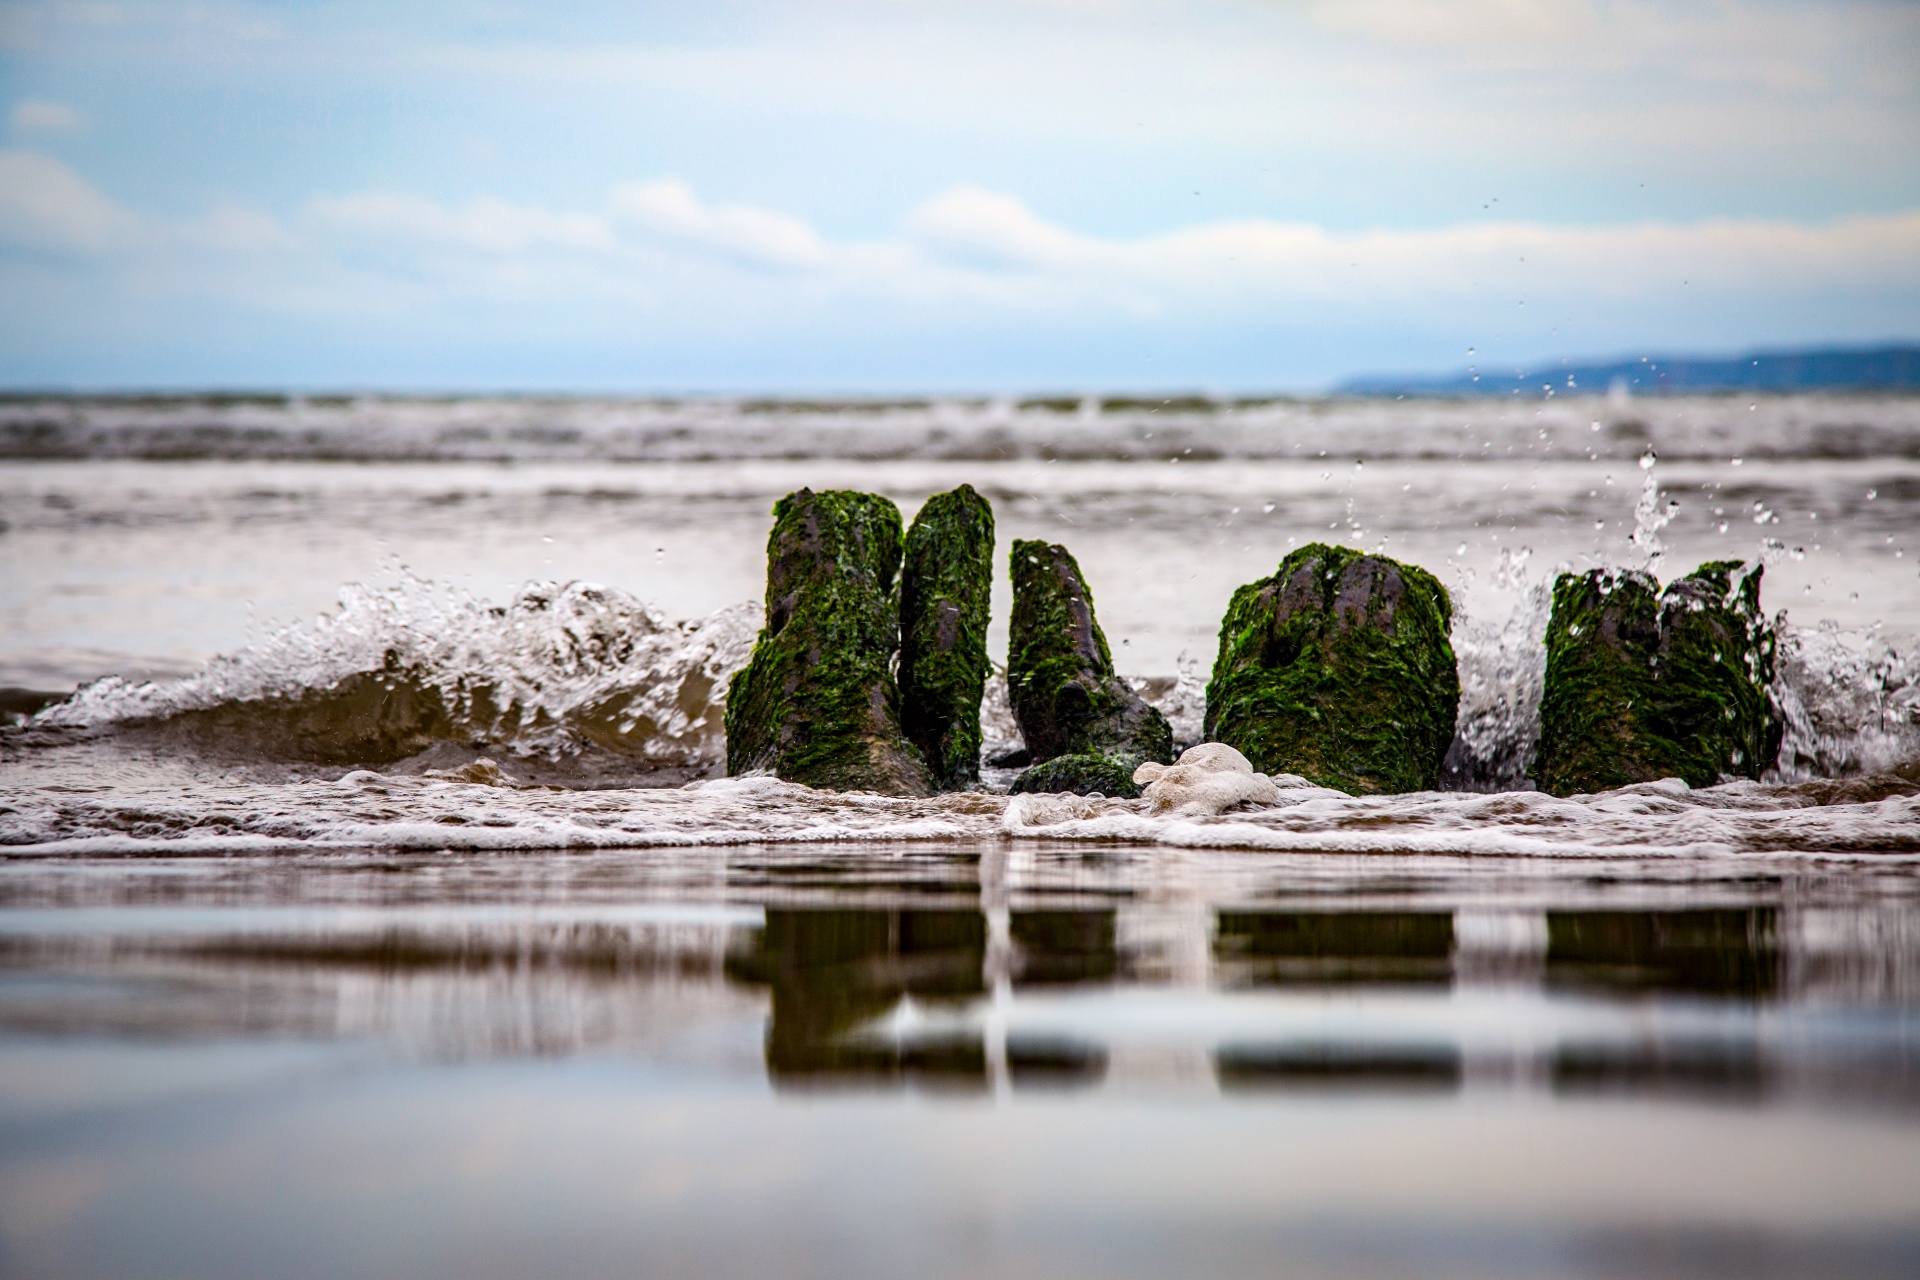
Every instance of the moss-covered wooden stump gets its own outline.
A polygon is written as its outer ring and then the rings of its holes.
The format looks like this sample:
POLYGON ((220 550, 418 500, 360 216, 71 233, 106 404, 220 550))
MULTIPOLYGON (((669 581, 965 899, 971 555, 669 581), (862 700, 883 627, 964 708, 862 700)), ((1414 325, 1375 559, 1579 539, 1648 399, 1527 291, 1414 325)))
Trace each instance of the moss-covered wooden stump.
POLYGON ((898 671, 902 731, 924 758, 936 789, 961 790, 978 783, 981 742, 979 712, 989 669, 986 640, 990 611, 994 523, 990 504, 968 485, 928 498, 907 533, 900 593, 900 659, 898 671))
MULTIPOLYGON (((1063 756, 1097 754, 1125 762, 1130 795, 1132 768, 1147 759, 1167 764, 1172 758, 1172 736, 1167 720, 1115 673, 1108 644, 1095 618, 1093 598, 1073 557, 1063 546, 1021 539, 1013 544, 1011 559, 1013 595, 1008 672, 1010 702, 1035 766, 1063 756)), ((1037 774, 1030 790, 1049 775, 1037 774)))
POLYGON ((1205 737, 1238 748, 1260 773, 1295 773, 1319 785, 1361 794, 1433 790, 1454 731, 1459 695, 1455 656, 1450 643, 1451 603, 1445 588, 1424 569, 1349 549, 1312 543, 1287 555, 1273 576, 1237 589, 1221 626, 1218 654, 1206 695, 1205 737))
POLYGON ((1143 789, 1132 778, 1140 762, 1137 758, 1095 751, 1056 756, 1045 762, 1027 769, 1015 779, 1010 789, 1011 794, 1071 792, 1082 795, 1097 794, 1112 798, 1137 798, 1143 789))
POLYGON ((1760 568, 1743 574, 1740 561, 1711 562, 1660 590, 1655 579, 1644 573, 1606 569, 1561 576, 1555 581, 1541 713, 1541 737, 1535 772, 1541 789, 1560 795, 1591 792, 1668 777, 1680 777, 1692 786, 1712 785, 1725 776, 1758 778, 1775 762, 1783 729, 1766 693, 1774 673, 1775 635, 1759 606, 1760 568))
POLYGON ((900 730, 898 691, 890 668, 899 637, 894 589, 902 557, 902 520, 894 503, 873 494, 802 489, 781 499, 774 508, 775 525, 769 537, 766 619, 749 664, 732 678, 725 715, 729 774, 766 769, 787 780, 822 788, 919 797, 932 791, 926 766, 900 730))

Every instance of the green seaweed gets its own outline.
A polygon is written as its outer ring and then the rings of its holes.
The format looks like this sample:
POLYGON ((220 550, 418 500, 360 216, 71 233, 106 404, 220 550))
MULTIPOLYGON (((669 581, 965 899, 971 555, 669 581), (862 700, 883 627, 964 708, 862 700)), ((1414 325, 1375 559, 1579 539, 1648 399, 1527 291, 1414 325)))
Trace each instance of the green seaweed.
POLYGON ((1172 734, 1165 718, 1115 673, 1108 644, 1095 618, 1093 597, 1074 558, 1062 545, 1018 539, 1011 550, 1010 567, 1014 594, 1008 665, 1009 697, 1026 744, 1036 765, 1057 756, 1093 751, 1165 763, 1172 760, 1172 734))
POLYGON ((1650 574, 1602 569, 1560 576, 1554 584, 1536 771, 1541 788, 1558 795, 1597 791, 1675 776, 1693 786, 1712 786, 1724 776, 1760 777, 1776 758, 1783 729, 1765 692, 1774 674, 1775 636, 1759 609, 1760 567, 1744 573, 1740 561, 1709 562, 1660 591, 1650 574))
POLYGON ((907 533, 900 592, 900 659, 898 671, 902 731, 924 757, 936 787, 942 791, 963 790, 978 783, 981 739, 979 711, 989 670, 987 635, 990 613, 994 522, 990 504, 968 485, 928 498, 907 533))
POLYGON ((1085 795, 1097 793, 1112 798, 1136 798, 1143 789, 1133 781, 1133 772, 1141 762, 1138 758, 1094 751, 1056 756, 1021 773, 1014 781, 1010 789, 1011 794, 1069 792, 1085 795))
POLYGON ((896 506, 883 497, 848 491, 814 493, 804 488, 781 499, 773 509, 775 524, 769 536, 766 619, 749 664, 731 679, 726 709, 729 774, 769 769, 784 779, 826 789, 872 791, 895 795, 926 795, 931 788, 924 763, 899 730, 899 693, 890 668, 899 637, 893 589, 902 558, 902 522, 896 506))
POLYGON ((1237 589, 1221 626, 1219 651, 1207 691, 1205 737, 1234 746, 1261 772, 1298 774, 1317 784, 1359 794, 1433 790, 1454 732, 1459 694, 1458 674, 1450 642, 1451 602, 1445 588, 1426 570, 1347 548, 1312 543, 1287 555, 1273 576, 1237 589))

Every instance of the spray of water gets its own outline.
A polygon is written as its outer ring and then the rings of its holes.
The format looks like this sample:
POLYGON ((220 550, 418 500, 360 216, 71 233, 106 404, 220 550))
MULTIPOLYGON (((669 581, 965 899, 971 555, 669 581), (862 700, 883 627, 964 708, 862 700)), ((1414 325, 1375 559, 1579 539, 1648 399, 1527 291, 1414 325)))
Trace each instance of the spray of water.
POLYGON ((701 767, 722 760, 725 680, 746 661, 759 625, 757 605, 737 604, 699 621, 674 623, 624 592, 588 583, 529 582, 506 606, 495 606, 455 587, 404 574, 393 586, 349 585, 334 612, 276 630, 237 654, 216 659, 196 675, 177 681, 138 684, 109 676, 34 717, 36 727, 86 727, 145 722, 196 724, 254 747, 308 758, 368 761, 400 758, 436 741, 463 741, 526 756, 556 758, 591 746, 661 765, 701 767))
POLYGON ((1811 629, 1793 629, 1784 635, 1776 661, 1778 674, 1771 693, 1786 725, 1782 745, 1771 781, 1790 782, 1886 773, 1920 774, 1920 652, 1887 644, 1876 628, 1845 632, 1830 623, 1811 629))
POLYGON ((1551 606, 1550 582, 1533 580, 1529 567, 1531 549, 1501 549, 1489 581, 1509 607, 1504 617, 1482 619, 1464 616, 1456 618, 1453 637, 1461 684, 1461 698, 1455 737, 1443 765, 1443 785, 1450 789, 1488 792, 1527 789, 1540 733, 1539 711, 1545 670, 1544 639, 1551 606))

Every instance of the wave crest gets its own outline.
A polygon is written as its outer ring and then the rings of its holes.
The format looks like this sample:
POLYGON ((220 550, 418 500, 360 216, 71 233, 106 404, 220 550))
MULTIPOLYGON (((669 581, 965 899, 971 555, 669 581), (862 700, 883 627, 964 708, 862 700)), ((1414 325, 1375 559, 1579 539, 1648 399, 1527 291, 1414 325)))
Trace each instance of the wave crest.
POLYGON ((502 607, 450 586, 406 575, 393 587, 347 586, 336 611, 278 630, 236 655, 217 658, 198 674, 180 680, 136 684, 114 676, 94 682, 33 718, 33 726, 89 728, 165 722, 237 748, 325 763, 387 763, 411 756, 438 742, 457 742, 527 756, 556 758, 594 748, 653 767, 708 769, 724 759, 723 707, 727 679, 746 662, 761 621, 757 604, 734 604, 702 620, 674 623, 624 591, 584 582, 530 582, 502 607))

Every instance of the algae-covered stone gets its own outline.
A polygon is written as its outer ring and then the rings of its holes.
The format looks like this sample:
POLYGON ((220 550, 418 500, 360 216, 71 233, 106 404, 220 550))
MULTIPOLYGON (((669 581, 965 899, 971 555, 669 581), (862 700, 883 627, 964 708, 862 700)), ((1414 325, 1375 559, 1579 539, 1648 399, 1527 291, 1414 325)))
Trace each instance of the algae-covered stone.
POLYGON ((729 774, 768 769, 786 780, 834 790, 864 790, 896 795, 926 795, 931 789, 925 765, 900 731, 897 687, 890 669, 898 638, 894 590, 902 555, 902 522, 897 508, 885 498, 856 492, 800 490, 781 499, 774 508, 775 525, 769 537, 766 619, 749 664, 732 678, 725 710, 729 774))
POLYGON ((1541 788, 1562 796, 1678 776, 1693 786, 1713 785, 1724 776, 1759 777, 1774 764, 1783 730, 1767 696, 1773 676, 1775 637, 1759 608, 1760 567, 1743 573, 1740 561, 1710 562, 1661 591, 1646 573, 1604 569, 1559 576, 1554 585, 1536 772, 1541 788))
POLYGON ((968 485, 931 496, 921 508, 907 534, 900 592, 900 659, 898 673, 903 733, 922 755, 938 790, 962 790, 979 782, 981 740, 979 714, 989 668, 986 640, 990 611, 994 523, 990 504, 968 485))
POLYGON ((1295 773, 1319 785, 1364 794, 1434 789, 1454 730, 1459 694, 1455 657, 1450 643, 1451 603, 1445 588, 1426 570, 1347 548, 1312 543, 1287 555, 1273 576, 1237 589, 1221 626, 1219 650, 1206 696, 1205 736, 1239 749, 1260 773, 1295 773))
POLYGON ((1721 561, 1704 563, 1691 574, 1668 585, 1661 598, 1659 678, 1663 707, 1675 742, 1685 748, 1683 777, 1692 785, 1714 782, 1722 775, 1758 779, 1775 764, 1785 727, 1767 692, 1775 676, 1776 635, 1760 608, 1761 565, 1746 573, 1741 561, 1721 561))
POLYGON ((1137 757, 1095 751, 1056 756, 1026 770, 1015 779, 1010 789, 1011 794, 1069 792, 1082 795, 1098 794, 1112 798, 1135 798, 1141 794, 1141 785, 1134 781, 1133 774, 1139 762, 1137 757))
POLYGON ((1535 768, 1538 786, 1561 796, 1584 790, 1592 791, 1671 776, 1671 746, 1659 732, 1654 663, 1659 645, 1659 584, 1646 573, 1601 569, 1581 575, 1563 574, 1556 579, 1546 640, 1547 658, 1541 710, 1542 731, 1535 768))
POLYGON ((1097 752, 1131 759, 1133 765, 1148 759, 1165 763, 1172 759, 1172 736, 1167 720, 1115 673, 1108 644, 1095 619, 1093 598, 1072 555, 1060 545, 1020 539, 1013 544, 1011 559, 1013 593, 1008 674, 1010 702, 1032 759, 1038 764, 1063 755, 1097 752))

